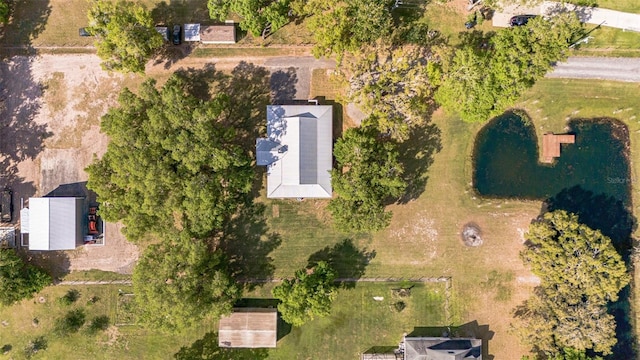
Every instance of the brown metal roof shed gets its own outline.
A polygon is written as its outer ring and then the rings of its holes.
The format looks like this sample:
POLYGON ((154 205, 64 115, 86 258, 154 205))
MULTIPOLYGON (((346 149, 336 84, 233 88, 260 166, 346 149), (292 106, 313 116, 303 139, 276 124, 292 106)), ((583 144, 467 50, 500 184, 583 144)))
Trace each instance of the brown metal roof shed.
POLYGON ((200 27, 200 39, 201 43, 206 44, 232 44, 236 43, 236 35, 235 26, 232 22, 228 24, 213 25, 203 26, 200 27))

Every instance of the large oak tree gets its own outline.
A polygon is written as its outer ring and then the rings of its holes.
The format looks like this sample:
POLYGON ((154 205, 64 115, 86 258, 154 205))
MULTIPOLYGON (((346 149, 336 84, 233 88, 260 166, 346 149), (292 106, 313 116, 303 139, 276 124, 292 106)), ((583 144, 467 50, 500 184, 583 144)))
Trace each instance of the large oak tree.
POLYGON ((125 72, 143 73, 147 62, 159 47, 163 46, 163 37, 155 30, 151 14, 143 5, 130 1, 120 0, 116 2, 108 0, 95 0, 88 13, 89 26, 87 30, 92 34, 98 37, 96 44, 98 55, 103 61, 102 65, 104 69, 125 72))
POLYGON ((145 251, 134 269, 133 280, 136 304, 141 322, 153 328, 176 330, 184 329, 194 325, 207 316, 217 316, 230 313, 233 305, 240 295, 240 290, 236 283, 228 276, 227 264, 224 255, 219 251, 212 251, 204 241, 191 239, 187 236, 176 235, 176 240, 150 245, 145 251))
POLYGON ((156 81, 149 80, 142 84, 138 95, 126 89, 120 94, 120 106, 112 109, 102 118, 101 129, 111 138, 106 153, 87 168, 89 175, 88 187, 96 192, 102 204, 100 210, 106 221, 122 221, 126 227, 124 231, 129 240, 138 240, 149 233, 163 234, 172 229, 184 231, 195 237, 207 237, 222 226, 236 211, 239 205, 245 202, 250 191, 254 175, 249 154, 236 144, 236 131, 226 123, 230 104, 229 98, 222 92, 207 99, 196 96, 191 82, 175 73, 160 90, 156 89, 156 81))
POLYGON ((390 223, 391 213, 385 211, 385 200, 391 198, 400 196, 406 187, 406 183, 403 178, 403 168, 398 160, 399 152, 397 143, 391 139, 382 137, 372 123, 377 123, 376 116, 363 120, 363 127, 348 129, 336 143, 334 147, 334 154, 338 167, 332 171, 332 184, 335 195, 329 205, 336 226, 343 231, 375 231, 383 229, 390 223))
POLYGON ((32 296, 41 290, 46 286, 52 283, 52 278, 45 272, 41 269, 24 262, 16 253, 15 249, 0 249, 0 303, 4 305, 10 305, 21 300, 32 296))
POLYGON ((327 316, 330 312, 332 303, 335 299, 337 295, 337 286, 335 282, 335 272, 325 261, 320 261, 313 268, 307 269, 301 269, 296 271, 294 279, 286 279, 272 290, 273 296, 281 301, 278 308, 283 320, 294 326, 300 326, 307 322, 316 318, 327 316))
POLYGON ((550 70, 553 63, 567 58, 570 46, 582 33, 582 27, 575 13, 557 14, 547 20, 540 17, 530 20, 527 25, 500 30, 493 36, 474 39, 474 32, 464 41, 461 48, 455 51, 448 49, 441 51, 441 66, 433 66, 430 73, 432 83, 440 85, 435 94, 435 100, 446 109, 459 113, 463 120, 471 122, 482 122, 501 114, 517 100, 525 90, 529 88, 550 70))
POLYGON ((541 278, 541 283, 532 297, 516 310, 518 332, 522 339, 536 351, 551 357, 561 353, 562 349, 569 348, 579 351, 592 350, 607 355, 616 342, 615 333, 615 320, 612 315, 607 314, 607 304, 617 300, 619 291, 628 284, 630 280, 625 264, 609 239, 600 232, 578 222, 578 216, 559 210, 547 214, 539 221, 534 222, 525 236, 527 247, 520 253, 525 263, 530 265, 533 273, 541 278))

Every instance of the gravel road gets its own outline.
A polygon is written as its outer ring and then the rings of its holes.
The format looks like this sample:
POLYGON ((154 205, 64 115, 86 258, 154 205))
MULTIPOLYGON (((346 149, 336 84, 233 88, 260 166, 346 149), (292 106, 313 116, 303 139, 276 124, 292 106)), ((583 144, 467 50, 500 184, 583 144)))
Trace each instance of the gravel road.
POLYGON ((562 78, 593 79, 610 80, 630 82, 640 82, 640 58, 616 58, 594 57, 570 57, 567 62, 558 63, 554 70, 546 75, 550 78, 562 78))

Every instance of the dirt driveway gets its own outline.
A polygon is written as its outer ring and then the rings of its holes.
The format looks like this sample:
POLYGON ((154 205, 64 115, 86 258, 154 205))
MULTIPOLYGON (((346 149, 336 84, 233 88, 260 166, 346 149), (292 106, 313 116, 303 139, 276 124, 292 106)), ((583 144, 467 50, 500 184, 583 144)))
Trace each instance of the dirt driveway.
MULTIPOLYGON (((97 57, 90 55, 18 57, 2 62, 0 66, 2 97, 5 101, 5 112, 0 133, 2 163, 7 171, 4 182, 14 189, 14 220, 17 224, 21 197, 26 201, 30 196, 44 196, 61 185, 83 182, 88 179, 84 169, 92 160, 95 155, 100 156, 106 151, 107 139, 99 130, 99 117, 115 102, 120 89, 126 78, 119 75, 110 75, 102 71, 97 57)), ((124 273, 130 273, 138 255, 137 247, 127 242, 116 224, 107 224, 105 246, 84 246, 72 251, 33 253, 36 259, 41 258, 57 275, 67 271, 96 269, 124 273)))

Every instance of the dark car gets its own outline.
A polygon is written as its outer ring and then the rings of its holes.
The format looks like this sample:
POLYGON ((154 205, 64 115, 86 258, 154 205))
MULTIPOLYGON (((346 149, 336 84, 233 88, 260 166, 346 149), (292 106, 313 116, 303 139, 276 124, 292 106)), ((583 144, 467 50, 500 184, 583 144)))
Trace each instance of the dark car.
POLYGON ((79 28, 79 36, 82 37, 87 37, 92 36, 90 32, 84 27, 80 27, 82 28, 79 28))
POLYGON ((181 42, 182 29, 180 25, 175 25, 173 28, 172 37, 172 41, 174 45, 178 45, 182 43, 181 42))
POLYGON ((518 16, 513 16, 510 20, 510 26, 523 26, 527 24, 529 20, 536 17, 536 15, 516 15, 518 16))
POLYGON ((9 188, 4 188, 0 193, 0 220, 3 222, 11 222, 12 220, 13 205, 12 202, 12 192, 9 188))

